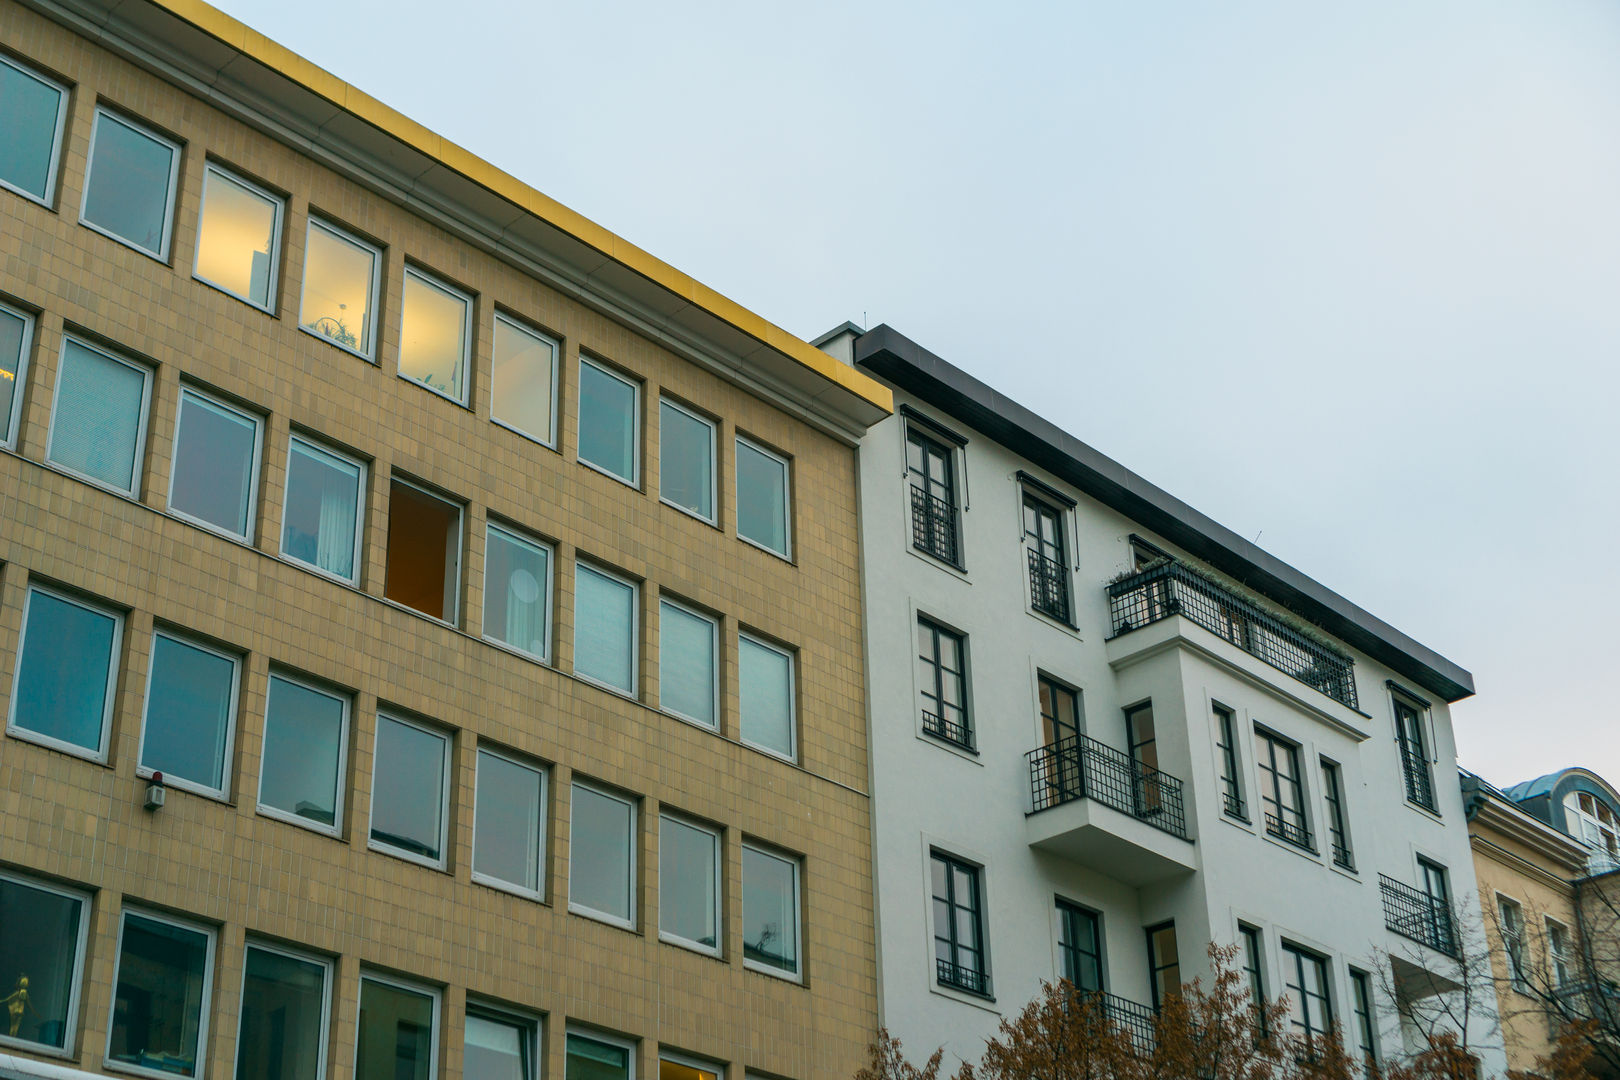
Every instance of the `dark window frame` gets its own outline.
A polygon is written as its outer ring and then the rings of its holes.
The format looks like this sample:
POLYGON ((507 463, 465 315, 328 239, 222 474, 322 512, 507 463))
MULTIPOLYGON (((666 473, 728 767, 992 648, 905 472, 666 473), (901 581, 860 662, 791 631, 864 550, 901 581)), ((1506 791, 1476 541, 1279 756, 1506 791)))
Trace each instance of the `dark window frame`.
POLYGON ((1430 749, 1425 730, 1426 707, 1395 692, 1391 697, 1396 729, 1396 743, 1401 762, 1407 802, 1438 814, 1432 766, 1429 757, 1430 749))
POLYGON ((1323 787, 1323 800, 1325 805, 1331 857, 1334 865, 1351 872, 1356 870, 1349 838, 1341 769, 1338 763, 1324 757, 1320 759, 1323 787))
POLYGON ((1260 800, 1262 816, 1267 834, 1301 849, 1316 853, 1307 810, 1299 744, 1257 725, 1255 729, 1257 744, 1257 771, 1260 778, 1260 800), (1286 806, 1283 801, 1285 779, 1292 797, 1286 806), (1279 750, 1290 771, 1284 772, 1279 766, 1279 750))
POLYGON ((931 882, 931 908, 944 903, 948 919, 942 935, 937 913, 933 921, 935 984, 949 989, 987 998, 992 998, 985 928, 983 867, 934 848, 930 853, 930 869, 931 877, 936 866, 945 868, 946 896, 940 897, 931 882), (958 939, 959 911, 969 914, 974 941, 967 945, 958 939), (965 877, 969 884, 970 896, 963 902, 956 896, 958 875, 965 877), (938 956, 942 945, 949 956, 948 960, 938 956))
POLYGON ((1061 976, 1066 979, 1080 992, 1107 992, 1107 971, 1104 953, 1103 917, 1100 913, 1059 897, 1055 902, 1059 920, 1059 953, 1062 967, 1061 976), (1097 971, 1097 986, 1083 985, 1081 957, 1090 957, 1097 971), (1089 924, 1096 950, 1086 950, 1075 933, 1076 924, 1082 921, 1089 924))
POLYGON ((1332 997, 1331 965, 1328 958, 1313 951, 1285 940, 1281 946, 1290 970, 1285 973, 1285 983, 1298 1011, 1298 1016, 1291 1013, 1290 1020, 1291 1028, 1301 1031, 1307 1040, 1323 1039, 1335 1029, 1335 1016, 1332 997), (1322 991, 1319 995, 1306 991, 1306 963, 1313 965, 1322 991), (1312 1025, 1310 1004, 1314 1000, 1320 1002, 1324 1027, 1319 1031, 1312 1025))
POLYGON ((932 658, 923 655, 919 647, 915 656, 924 676, 932 679, 931 685, 919 685, 922 729, 926 735, 973 752, 976 746, 969 695, 967 636, 919 612, 916 622, 919 634, 928 633, 931 643, 932 658), (950 640, 955 646, 960 670, 952 670, 944 662, 941 646, 942 640, 950 640), (952 706, 945 699, 948 679, 955 679, 960 705, 952 706), (954 708, 960 715, 957 719, 949 715, 949 710, 954 708))
POLYGON ((1215 718, 1216 746, 1219 757, 1223 813, 1245 823, 1250 823, 1247 806, 1243 798, 1241 778, 1237 747, 1237 720, 1235 710, 1216 701, 1211 707, 1215 718))
POLYGON ((908 419, 905 425, 905 459, 913 549, 960 571, 965 571, 962 546, 961 510, 957 494, 958 471, 955 447, 922 424, 908 419), (913 448, 918 450, 921 469, 913 458, 913 448), (933 471, 936 461, 943 474, 936 476, 933 471))
POLYGON ((1070 561, 1068 557, 1069 535, 1064 520, 1069 511, 1046 496, 1026 480, 1021 485, 1020 511, 1021 543, 1026 553, 1030 610, 1071 628, 1075 626, 1070 561), (1052 535, 1047 537, 1044 526, 1049 523, 1052 535))
POLYGON ((1352 995, 1352 1011, 1356 1024, 1356 1032, 1364 1060, 1375 1065, 1378 1059, 1376 1026, 1372 1018, 1372 997, 1371 980, 1369 974, 1353 967, 1348 970, 1352 995))
POLYGON ((1175 920, 1168 920, 1145 928, 1145 934, 1152 1005, 1155 1012, 1159 1011, 1164 1004, 1165 996, 1161 989, 1161 974, 1172 971, 1176 972, 1176 985, 1178 994, 1180 985, 1179 940, 1175 934, 1175 920), (1158 934, 1166 930, 1170 931, 1172 940, 1176 947, 1175 959, 1162 964, 1154 941, 1158 934))
POLYGON ((1263 963, 1263 944, 1261 932, 1258 928, 1245 924, 1239 924, 1239 933, 1243 967, 1247 980, 1256 1031, 1259 1038, 1268 1038, 1270 1034, 1267 1016, 1267 1000, 1263 963))

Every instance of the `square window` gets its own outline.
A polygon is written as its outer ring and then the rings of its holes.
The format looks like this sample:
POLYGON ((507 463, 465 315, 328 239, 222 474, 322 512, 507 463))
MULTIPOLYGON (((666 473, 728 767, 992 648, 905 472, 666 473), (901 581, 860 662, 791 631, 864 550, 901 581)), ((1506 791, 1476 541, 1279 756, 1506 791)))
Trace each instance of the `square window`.
POLYGON ((799 865, 797 861, 745 844, 742 853, 742 890, 744 957, 746 966, 772 974, 798 979, 801 972, 799 953, 799 865))
POLYGON ((80 220, 95 230, 161 260, 167 260, 181 151, 177 143, 133 122, 98 107, 95 117, 80 220))
POLYGON ((583 463, 634 486, 639 485, 639 385, 582 356, 580 362, 578 458, 583 463))
POLYGON ((714 524, 714 487, 716 440, 714 424, 688 409, 664 398, 660 403, 660 494, 661 500, 714 524))
POLYGON ((437 1028, 441 999, 437 991, 368 973, 362 976, 356 1049, 355 1080, 434 1080, 437 1076, 437 1028))
MULTIPOLYGON (((34 322, 32 316, 0 303, 0 445, 14 447, 21 412, 22 392, 33 338, 34 322)), ((3 58, 0 58, 0 79, 4 73, 3 58)))
POLYGON ((539 1069, 538 1025, 534 1020, 513 1015, 502 1011, 469 1004, 465 1023, 463 1076, 475 1080, 538 1080, 539 1069))
POLYGON ((737 532, 739 537, 784 557, 790 559, 789 490, 789 473, 787 460, 740 437, 736 440, 737 532))
POLYGON ((572 787, 569 910, 634 930, 635 805, 630 799, 578 783, 572 787))
POLYGON ((261 428, 260 419, 189 387, 183 387, 177 420, 169 498, 170 510, 191 520, 238 538, 250 540, 257 489, 261 428))
POLYGON ((526 537, 510 529, 489 522, 486 537, 483 632, 486 639, 497 641, 541 660, 549 659, 549 646, 552 551, 549 546, 526 537))
POLYGON ((363 464, 295 434, 290 438, 281 545, 282 555, 351 584, 357 580, 359 543, 362 529, 366 471, 363 464))
POLYGON ((90 903, 84 895, 0 872, 0 976, 10 1009, 23 1002, 20 1014, 10 1013, 11 1023, 0 1031, 0 1043, 65 1050, 69 1047, 76 1026, 90 903))
POLYGON ((442 870, 446 864, 444 852, 448 802, 449 737, 424 726, 380 713, 377 719, 376 748, 373 760, 373 782, 369 846, 442 870))
POLYGON ((374 333, 382 257, 381 249, 312 217, 307 232, 299 326, 369 360, 374 358, 374 333))
POLYGON ((467 402, 466 380, 471 338, 472 297, 408 266, 404 278, 399 370, 401 376, 461 404, 467 402))
POLYGON ((518 891, 537 899, 543 899, 542 868, 544 864, 545 774, 542 769, 489 749, 480 748, 477 755, 474 828, 473 879, 518 891))
POLYGON ((347 697, 277 671, 269 677, 257 807, 261 813, 337 835, 340 829, 350 703, 347 697))
POLYGON ((719 956, 721 838, 717 832, 664 814, 660 819, 659 938, 719 956))
POLYGON ((635 677, 637 588, 631 582, 579 562, 576 566, 575 606, 574 669, 576 675, 628 694, 635 693, 635 677))
POLYGON ((125 494, 138 495, 139 466, 143 456, 151 378, 151 370, 69 337, 62 348, 47 456, 50 461, 96 483, 125 494))
POLYGON ((284 203, 280 198, 210 163, 205 170, 203 199, 199 215, 198 242, 193 276, 265 311, 273 311, 284 203))
POLYGON ((238 659, 222 652, 159 629, 154 635, 137 773, 146 777, 161 771, 166 782, 209 795, 226 795, 236 709, 238 659))
POLYGON ((195 1077, 202 1075, 202 1056, 207 1053, 209 1010, 215 942, 215 932, 186 922, 125 910, 122 919, 107 1048, 108 1064, 145 1075, 195 1077))
POLYGON ((591 1034, 585 1035, 570 1031, 566 1037, 565 1080, 634 1080, 634 1058, 633 1047, 624 1041, 591 1034))
POLYGON ((557 368, 561 345, 555 340, 497 312, 495 316, 492 367, 492 420, 549 446, 554 446, 557 368))
POLYGON ((0 141, 0 185, 48 206, 53 194, 68 101, 67 87, 0 55, 0 130, 6 131, 6 138, 0 141))
POLYGON ((718 625, 715 620, 685 606, 663 598, 660 602, 659 640, 660 704, 664 710, 712 729, 717 727, 718 705, 718 625))
POLYGON ((99 760, 104 758, 116 684, 122 616, 62 594, 35 586, 27 594, 9 721, 10 732, 54 747, 99 760))
POLYGON ((386 598, 453 625, 457 620, 462 507, 397 478, 391 482, 387 547, 387 567, 384 594, 386 598))
POLYGON ((277 947, 249 942, 246 948, 237 1047, 236 1080, 322 1080, 326 1073, 331 963, 277 947))
POLYGON ((791 653, 746 634, 739 636, 740 735, 743 742, 790 760, 796 760, 794 659, 791 653))

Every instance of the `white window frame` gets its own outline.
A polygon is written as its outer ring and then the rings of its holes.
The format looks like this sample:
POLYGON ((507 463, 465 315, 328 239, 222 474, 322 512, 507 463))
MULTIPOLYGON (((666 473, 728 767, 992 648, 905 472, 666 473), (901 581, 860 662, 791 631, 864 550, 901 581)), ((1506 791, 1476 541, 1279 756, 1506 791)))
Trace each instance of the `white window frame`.
POLYGON ((724 843, 720 830, 680 814, 661 811, 659 818, 660 887, 659 925, 658 936, 660 941, 715 957, 722 957, 725 939, 723 880, 723 869, 725 860, 724 843), (665 930, 663 924, 662 900, 663 896, 662 857, 664 846, 664 827, 668 821, 711 836, 714 846, 714 921, 716 932, 716 944, 712 947, 665 930))
MULTIPOLYGON (((514 423, 500 418, 496 413, 493 368, 491 376, 491 419, 493 423, 553 450, 557 449, 557 430, 559 377, 563 351, 563 345, 560 338, 542 331, 519 318, 497 309, 494 313, 494 319, 497 324, 503 323, 519 332, 538 339, 552 347, 550 410, 550 436, 545 438, 514 423)), ((491 353, 493 366, 493 337, 491 353)))
POLYGON ((250 544, 254 543, 263 448, 264 424, 260 416, 229 403, 195 385, 182 382, 180 389, 180 401, 176 411, 172 447, 178 447, 187 394, 206 405, 249 421, 254 427, 254 437, 248 494, 246 533, 237 533, 174 508, 173 503, 177 456, 171 453, 169 484, 166 495, 169 513, 217 534, 250 544))
MULTIPOLYGON (((451 497, 422 483, 411 480, 395 472, 390 477, 389 529, 393 526, 392 507, 392 485, 397 484, 412 489, 421 495, 455 509, 456 513, 453 603, 444 617, 437 617, 385 596, 390 604, 447 626, 459 627, 460 608, 462 600, 462 574, 465 562, 467 504, 451 497)), ((388 564, 391 560, 385 535, 384 589, 386 594, 388 564)))
POLYGON ((83 193, 81 197, 79 220, 82 225, 122 245, 167 264, 169 260, 178 193, 178 181, 182 152, 181 144, 126 115, 99 104, 96 108, 88 150, 83 193), (104 118, 108 119, 173 150, 171 163, 160 248, 155 252, 88 220, 85 215, 94 167, 94 155, 100 126, 104 118))
POLYGON ((472 831, 473 845, 471 878, 475 882, 541 902, 546 900, 546 838, 549 825, 549 770, 542 765, 480 740, 474 750, 475 774, 472 831), (482 759, 486 754, 536 774, 539 780, 539 812, 541 818, 537 832, 536 850, 532 853, 539 887, 535 889, 477 871, 477 816, 482 759))
POLYGON ((111 717, 114 712, 125 618, 123 613, 94 603, 69 593, 30 581, 25 600, 7 719, 7 732, 11 737, 38 744, 99 763, 105 763, 110 750, 109 739, 111 717), (38 591, 55 599, 112 619, 114 624, 110 653, 99 749, 94 751, 16 725, 17 692, 25 656, 28 619, 33 596, 38 591))
POLYGON ((399 370, 399 377, 463 407, 468 404, 470 356, 473 344, 474 296, 427 271, 407 263, 404 267, 404 277, 402 284, 400 322, 402 344, 406 311, 403 288, 413 277, 420 283, 461 301, 464 306, 461 353, 457 373, 462 392, 460 397, 440 390, 399 370))
POLYGON ((1562 989, 1571 985, 1571 958, 1570 954, 1571 930, 1567 923, 1544 915, 1544 931, 1547 937, 1547 949, 1551 978, 1555 989, 1562 989), (1563 935, 1563 949, 1555 948, 1554 927, 1563 935))
POLYGON ((522 1029, 528 1045, 531 1074, 526 1080, 540 1080, 545 1071, 543 1058, 544 1042, 540 1017, 499 1003, 493 1003, 477 997, 469 997, 464 1010, 463 1023, 464 1038, 466 1017, 473 1016, 522 1029))
MULTIPOLYGON (((0 447, 15 449, 20 423, 23 401, 23 389, 26 384, 28 368, 33 346, 36 321, 32 314, 0 301, 0 310, 21 320, 23 324, 20 339, 16 373, 12 388, 12 403, 9 428, 0 432, 0 447)), ((4 55, 0 53, 0 63, 5 61, 4 55)))
POLYGON ((150 649, 136 760, 136 775, 149 780, 157 771, 142 763, 150 719, 150 708, 158 638, 166 638, 178 644, 198 650, 228 661, 232 666, 230 701, 223 752, 221 787, 217 789, 181 777, 164 774, 164 784, 219 801, 229 801, 235 730, 237 725, 242 667, 242 657, 165 626, 154 627, 150 649))
MULTIPOLYGON (((743 960, 746 969, 790 982, 802 984, 804 980, 805 959, 804 955, 803 900, 803 859, 764 845, 744 840, 741 845, 742 850, 750 850, 788 864, 793 869, 794 935, 796 970, 789 972, 750 960, 746 954, 746 941, 743 960)), ((746 877, 740 879, 741 899, 746 911, 746 877)))
POLYGON ((575 559, 576 599, 578 594, 577 581, 581 569, 596 573, 629 587, 632 600, 630 616, 631 625, 630 646, 630 688, 621 688, 579 671, 577 665, 580 620, 577 615, 577 602, 574 623, 574 649, 575 665, 572 673, 575 678, 619 696, 635 699, 639 689, 639 667, 641 650, 640 629, 641 588, 640 583, 626 576, 607 569, 599 563, 575 559))
POLYGON ((379 708, 372 743, 372 761, 371 794, 366 831, 367 849, 382 853, 433 869, 442 871, 448 868, 448 829, 451 780, 453 765, 454 737, 449 731, 407 718, 397 713, 379 708), (417 853, 388 844, 374 838, 372 825, 375 810, 377 783, 377 740, 385 720, 413 728, 441 739, 445 746, 440 779, 440 812, 439 835, 440 859, 433 860, 417 853))
POLYGON ((719 505, 718 490, 718 426, 716 422, 693 409, 666 395, 660 395, 659 451, 660 455, 660 502, 671 507, 684 514, 711 525, 717 525, 719 505), (710 466, 709 489, 711 513, 707 516, 667 498, 662 494, 663 478, 663 418, 662 411, 665 405, 704 425, 709 430, 709 462, 710 466))
POLYGON ((330 1026, 332 1006, 333 964, 330 959, 314 954, 275 945, 250 936, 244 944, 242 976, 238 1002, 236 1048, 231 1075, 236 1076, 240 1065, 241 1042, 240 1035, 242 1009, 241 1004, 245 999, 247 972, 246 952, 254 950, 320 966, 324 974, 320 1032, 321 1052, 318 1059, 318 1071, 311 1080, 325 1080, 330 1049, 330 1026))
POLYGON ((720 686, 723 668, 721 649, 719 620, 697 608, 666 595, 660 594, 659 628, 660 650, 659 708, 662 712, 707 731, 717 732, 720 725, 720 686), (666 604, 684 613, 706 622, 710 626, 714 665, 711 675, 711 697, 714 722, 708 723, 664 705, 663 684, 663 608, 666 604))
POLYGON ((351 586, 357 586, 361 571, 366 513, 369 494, 369 471, 366 463, 351 455, 338 450, 329 444, 295 430, 290 433, 285 470, 283 474, 283 496, 278 545, 278 552, 283 560, 306 569, 325 578, 351 586), (300 443, 312 450, 356 467, 359 471, 357 479, 355 526, 353 557, 354 575, 350 578, 339 575, 285 552, 285 543, 287 499, 290 488, 287 478, 290 474, 294 445, 300 443))
POLYGON ((485 566, 484 583, 481 595, 481 631, 483 639, 497 647, 543 663, 550 663, 553 640, 553 605, 556 555, 556 546, 522 530, 495 519, 486 519, 485 566), (490 534, 498 532, 521 544, 532 546, 546 552, 546 574, 541 586, 543 590, 543 651, 537 654, 490 635, 488 613, 489 578, 487 571, 490 534))
MULTIPOLYGON (((262 801, 263 774, 266 755, 261 741, 260 766, 255 794, 256 814, 302 827, 318 833, 341 838, 343 830, 347 768, 347 745, 350 733, 353 702, 352 696, 317 681, 293 674, 287 670, 273 667, 268 674, 268 679, 277 679, 337 700, 342 710, 339 736, 333 825, 329 826, 267 804, 262 801)), ((269 734, 269 683, 266 687, 264 721, 261 727, 261 740, 269 734)))
POLYGON ((275 314, 278 295, 278 279, 282 248, 282 236, 285 214, 285 199, 213 161, 205 161, 205 173, 198 213, 198 243, 193 263, 192 278, 265 313, 275 314), (268 291, 266 302, 262 304, 204 276, 196 269, 201 251, 201 229, 206 207, 209 174, 217 174, 226 180, 248 190, 271 203, 274 209, 267 281, 268 291))
MULTIPOLYGON (((588 366, 609 377, 630 387, 633 392, 633 404, 631 420, 632 444, 631 477, 627 478, 584 458, 579 451, 579 435, 576 431, 576 459, 582 466, 639 491, 641 483, 643 387, 641 383, 606 363, 581 352, 578 358, 581 370, 588 366)), ((580 375, 576 385, 581 385, 584 377, 580 375)))
POLYGON ((21 886, 79 901, 80 907, 74 960, 69 991, 63 1035, 63 1047, 57 1048, 0 1032, 0 1047, 17 1047, 36 1054, 65 1058, 73 1058, 81 1003, 92 901, 90 894, 67 888, 24 875, 0 869, 0 879, 21 886))
POLYGON ((636 930, 639 895, 637 871, 637 854, 640 817, 637 801, 629 796, 597 784, 574 778, 570 788, 584 788, 600 796, 625 804, 630 810, 627 841, 629 850, 629 881, 628 885, 630 918, 626 919, 576 901, 572 898, 574 845, 574 820, 578 803, 571 790, 569 813, 569 885, 568 912, 632 931, 636 930))
MULTIPOLYGON (((363 999, 364 983, 369 981, 396 989, 428 997, 432 1003, 432 1021, 430 1033, 429 1080, 436 1080, 439 1074, 439 1057, 443 1012, 442 993, 438 988, 382 974, 374 970, 362 969, 360 974, 361 992, 359 1000, 363 999)), ((358 1071, 361 1040, 357 1013, 351 1075, 358 1071)))
MULTIPOLYGON (((776 749, 753 742, 742 734, 740 707, 738 721, 738 738, 743 744, 780 760, 797 763, 798 738, 797 713, 797 652, 778 645, 761 636, 745 631, 739 631, 739 651, 743 640, 784 656, 788 659, 788 699, 789 741, 793 751, 786 756, 776 749)), ((741 697, 741 664, 739 658, 739 702, 741 697)))
POLYGON ((607 1034, 596 1029, 570 1024, 564 1028, 564 1070, 566 1074, 567 1038, 573 1036, 626 1050, 627 1072, 626 1080, 636 1080, 638 1047, 635 1041, 618 1036, 607 1034))
POLYGON ((122 949, 128 919, 130 915, 206 936, 206 949, 197 1043, 196 1069, 190 1080, 203 1080, 210 1055, 209 1041, 212 999, 218 944, 218 931, 212 926, 164 914, 140 906, 126 906, 121 910, 114 956, 114 969, 109 992, 107 1029, 102 1064, 106 1070, 165 1080, 171 1080, 176 1074, 112 1060, 111 1047, 117 1003, 117 988, 123 956, 122 949))
POLYGON ((364 240, 332 222, 312 213, 308 219, 304 252, 304 265, 301 270, 298 325, 299 329, 317 339, 372 363, 377 363, 377 312, 380 300, 380 286, 384 254, 379 246, 364 240), (346 345, 305 325, 304 294, 307 283, 308 237, 310 231, 318 228, 340 240, 345 241, 370 252, 372 256, 372 274, 368 289, 365 337, 370 346, 369 352, 346 345))
POLYGON ((12 68, 27 77, 34 79, 60 92, 58 112, 52 140, 52 150, 46 178, 46 190, 43 199, 0 179, 0 187, 19 195, 48 209, 52 207, 56 190, 66 119, 71 91, 67 86, 0 53, 0 63, 12 68))
MULTIPOLYGON (((785 550, 779 551, 742 535, 739 528, 735 530, 737 538, 745 543, 790 562, 793 558, 793 472, 790 459, 739 433, 734 439, 737 446, 746 446, 780 463, 783 467, 784 481, 784 502, 783 509, 785 550)), ((736 508, 740 516, 742 494, 739 485, 735 495, 736 508)), ((734 468, 734 472, 740 476, 740 470, 734 468)))
POLYGON ((1498 891, 1495 895, 1499 935, 1508 972, 1510 986, 1517 992, 1530 993, 1530 985, 1528 928, 1523 904, 1514 898, 1498 891), (1508 911, 1510 907, 1517 922, 1516 932, 1510 934, 1508 911))
POLYGON ((139 500, 141 493, 154 373, 151 367, 119 355, 70 333, 64 335, 58 358, 56 385, 53 394, 50 425, 45 458, 50 467, 78 478, 99 488, 139 500), (65 366, 66 352, 70 343, 139 372, 143 375, 143 387, 139 413, 130 488, 118 487, 55 461, 52 454, 57 426, 57 414, 61 399, 61 380, 65 366))

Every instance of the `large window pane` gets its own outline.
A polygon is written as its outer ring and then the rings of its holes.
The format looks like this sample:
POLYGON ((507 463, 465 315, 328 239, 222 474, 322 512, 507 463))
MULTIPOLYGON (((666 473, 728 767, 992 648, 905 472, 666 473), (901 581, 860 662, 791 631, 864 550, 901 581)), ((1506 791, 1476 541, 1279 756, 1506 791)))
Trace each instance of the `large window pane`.
POLYGON ((344 698, 275 673, 269 679, 258 803, 261 808, 335 830, 341 808, 343 766, 347 736, 348 701, 344 698))
MULTIPOLYGON (((0 304, 0 443, 10 445, 14 442, 22 397, 21 389, 32 339, 33 321, 29 316, 0 304)), ((0 63, 0 77, 7 70, 0 63)))
POLYGON ((788 465, 783 459, 739 438, 736 443, 737 523, 738 535, 785 557, 789 555, 788 516, 788 465))
POLYGON ((198 247, 195 268, 196 276, 268 311, 272 306, 279 249, 282 200, 210 164, 205 173, 204 194, 199 219, 198 247))
POLYGON ((711 831, 666 816, 661 818, 659 891, 660 897, 659 934, 718 953, 719 946, 718 872, 720 843, 718 835, 711 831))
POLYGON ((578 457, 580 461, 590 464, 633 485, 638 483, 637 460, 639 386, 582 357, 580 365, 578 457))
POLYGON ((82 963, 87 901, 81 897, 0 874, 0 1001, 6 1003, 9 1023, 0 1033, 10 1039, 66 1050, 76 1018, 80 967, 82 963))
POLYGON ((373 331, 381 254, 379 249, 312 218, 307 233, 300 317, 301 327, 370 359, 374 350, 373 331))
POLYGON ((576 564, 574 667, 577 674, 629 693, 634 691, 636 591, 634 586, 583 564, 576 564))
POLYGON ((660 700, 662 708, 712 728, 716 726, 717 646, 717 627, 713 620, 665 599, 660 605, 660 700))
POLYGON ((358 536, 364 490, 364 467, 293 435, 290 443, 281 546, 283 555, 350 582, 356 580, 358 536))
POLYGON ((551 579, 551 552, 549 548, 502 527, 490 523, 487 529, 483 635, 541 659, 548 658, 551 579))
POLYGON ((397 479, 391 483, 390 496, 385 597, 447 622, 456 622, 457 616, 461 530, 461 507, 397 479))
POLYGON ((632 1054, 628 1046, 569 1032, 566 1038, 565 1080, 632 1080, 632 1054))
POLYGON ((740 730, 744 742, 792 759, 795 752, 793 662, 790 654, 743 634, 739 641, 740 730))
POLYGON ((576 783, 573 787, 570 841, 570 907, 628 926, 633 925, 634 806, 627 800, 576 783))
POLYGON ((50 201, 54 181, 67 96, 65 88, 0 56, 0 130, 6 133, 0 141, 0 184, 44 202, 50 201))
POLYGON ((471 1080, 536 1080, 537 1074, 534 1061, 534 1024, 510 1018, 468 1010, 465 1027, 463 1076, 471 1080))
POLYGON ((746 963, 774 971, 797 975, 799 971, 798 882, 798 867, 796 862, 744 845, 742 855, 742 870, 744 954, 746 963))
POLYGON ((167 258, 179 148, 169 140, 101 109, 96 112, 90 159, 81 214, 82 221, 159 259, 167 258))
POLYGON ((260 425, 258 419, 187 388, 182 390, 175 442, 169 509, 243 538, 249 537, 256 489, 260 425))
POLYGON ((107 1057, 112 1061, 192 1078, 200 1074, 200 1055, 206 1051, 213 944, 212 932, 127 911, 124 916, 109 1031, 107 1057))
POLYGON ((55 463, 118 490, 134 494, 144 440, 149 371, 143 367, 122 361, 70 338, 63 345, 47 458, 55 463))
POLYGON ((35 587, 29 591, 9 725, 15 731, 26 731, 58 744, 100 755, 104 750, 116 674, 116 660, 122 620, 119 616, 35 587))
POLYGON ((327 997, 329 965, 278 950, 249 945, 246 951, 237 1054, 236 1080, 318 1080, 325 1075, 327 997))
POLYGON ((436 1044, 437 999, 434 994, 365 976, 362 980, 355 1067, 355 1080, 430 1080, 437 1075, 436 1044))
POLYGON ((713 521, 715 430, 710 422, 665 399, 660 405, 660 494, 662 498, 709 521, 713 521))
POLYGON ((410 723, 379 714, 374 761, 370 835, 372 842, 435 865, 442 865, 446 808, 446 779, 449 745, 447 737, 410 723))
POLYGON ((404 280, 399 370, 401 376, 421 384, 458 402, 465 402, 467 357, 469 345, 472 302, 468 296, 407 267, 404 280))
POLYGON ((238 660, 159 631, 154 638, 140 756, 140 768, 163 773, 166 780, 212 792, 224 792, 234 725, 238 660))
POLYGON ((536 895, 540 894, 544 817, 544 775, 542 771, 488 750, 480 750, 477 759, 476 794, 473 872, 475 876, 508 884, 536 895))
POLYGON ((560 348, 556 341, 497 314, 494 323, 492 378, 492 418, 548 445, 554 443, 554 413, 556 366, 560 348))

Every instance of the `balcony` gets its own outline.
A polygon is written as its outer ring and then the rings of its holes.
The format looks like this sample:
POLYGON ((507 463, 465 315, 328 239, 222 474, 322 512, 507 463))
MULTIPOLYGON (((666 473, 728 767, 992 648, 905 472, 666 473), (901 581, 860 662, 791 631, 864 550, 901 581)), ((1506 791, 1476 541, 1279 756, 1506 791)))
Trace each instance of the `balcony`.
POLYGON ((1156 1045, 1156 1013, 1148 1006, 1111 994, 1099 991, 1089 996, 1100 1002, 1103 1016, 1119 1031, 1130 1039, 1137 1053, 1147 1055, 1152 1053, 1156 1045))
POLYGON ((1179 615, 1249 654, 1352 709, 1359 709, 1351 658, 1316 641, 1227 588, 1171 558, 1109 584, 1108 591, 1113 636, 1119 635, 1179 615))
POLYGON ((913 538, 913 547, 953 566, 961 566, 957 533, 957 517, 955 508, 951 503, 931 494, 919 486, 913 485, 911 489, 911 503, 913 538))
POLYGON ((1062 856, 1127 883, 1143 885, 1195 870, 1197 861, 1187 831, 1181 780, 1133 761, 1127 754, 1083 735, 1037 749, 1029 754, 1031 810, 1027 820, 1030 845, 1062 856))
POLYGON ((1454 960, 1461 959, 1460 945, 1450 907, 1426 893, 1381 874, 1380 881, 1386 928, 1454 960))
POLYGON ((1038 612, 1065 624, 1072 625, 1070 610, 1068 572, 1062 564, 1041 554, 1038 550, 1031 548, 1027 550, 1030 579, 1031 606, 1038 612))

